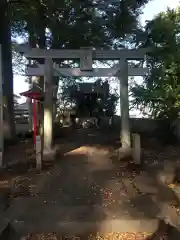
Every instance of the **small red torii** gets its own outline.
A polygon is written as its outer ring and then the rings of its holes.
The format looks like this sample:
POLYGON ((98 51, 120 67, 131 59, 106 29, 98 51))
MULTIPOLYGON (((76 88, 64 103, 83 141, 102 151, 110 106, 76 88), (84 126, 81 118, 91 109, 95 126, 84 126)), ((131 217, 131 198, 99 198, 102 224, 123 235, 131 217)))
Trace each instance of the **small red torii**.
POLYGON ((40 88, 36 86, 33 86, 32 88, 27 91, 20 93, 20 95, 28 98, 32 100, 33 112, 33 136, 34 144, 36 144, 37 125, 37 105, 36 107, 37 101, 44 101, 44 94, 40 88))

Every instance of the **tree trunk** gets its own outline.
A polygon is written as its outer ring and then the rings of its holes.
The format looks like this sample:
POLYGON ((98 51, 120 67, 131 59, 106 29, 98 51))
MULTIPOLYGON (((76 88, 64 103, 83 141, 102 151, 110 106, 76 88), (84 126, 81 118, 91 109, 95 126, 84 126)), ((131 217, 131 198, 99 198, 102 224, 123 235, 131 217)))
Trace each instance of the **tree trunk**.
MULTIPOLYGON (((29 38, 28 37, 28 42, 30 47, 35 48, 36 46, 36 38, 34 32, 34 24, 30 24, 32 23, 29 21, 27 21, 27 27, 29 38)), ((29 111, 29 117, 30 121, 29 121, 31 128, 32 132, 33 130, 33 114, 32 103, 32 99, 28 99, 29 111)), ((28 78, 29 88, 32 88, 34 84, 33 77, 30 77, 28 78)), ((33 63, 32 62, 32 60, 29 60, 29 64, 33 63)))
POLYGON ((0 36, 0 44, 2 44, 2 64, 3 80, 3 90, 4 94, 3 94, 5 98, 8 111, 8 118, 7 120, 10 134, 10 138, 12 138, 15 136, 15 132, 14 111, 14 107, 13 86, 13 80, 12 61, 12 57, 11 38, 11 34, 9 22, 8 11, 8 6, 6 0, 3 0, 0 5, 0 19, 1 17, 0 24, 1 33, 0 36))
MULTIPOLYGON (((44 16, 44 11, 43 6, 39 6, 37 17, 37 18, 32 21, 32 19, 27 19, 27 27, 29 38, 29 46, 32 48, 36 48, 37 46, 40 48, 46 48, 46 41, 45 28, 46 28, 44 16)), ((33 78, 29 79, 30 84, 31 86, 35 85, 39 85, 43 92, 44 88, 44 77, 36 77, 36 81, 33 80, 33 78)), ((40 109, 42 108, 41 103, 38 103, 38 109, 37 107, 38 115, 41 118, 43 118, 42 114, 40 109)), ((44 59, 40 59, 38 63, 42 64, 44 63, 44 59)), ((30 103, 30 109, 33 107, 31 107, 32 105, 30 101, 30 103)), ((31 59, 30 62, 32 62, 31 59)), ((38 124, 41 125, 40 123, 38 124)), ((37 126, 39 127, 41 126, 37 126)))

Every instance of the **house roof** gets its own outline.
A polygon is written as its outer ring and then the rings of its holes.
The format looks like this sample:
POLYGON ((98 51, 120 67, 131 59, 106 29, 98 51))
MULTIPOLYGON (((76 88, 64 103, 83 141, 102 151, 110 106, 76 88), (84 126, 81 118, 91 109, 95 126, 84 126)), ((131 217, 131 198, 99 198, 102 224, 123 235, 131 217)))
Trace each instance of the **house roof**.
POLYGON ((16 106, 16 110, 28 110, 29 109, 29 105, 28 102, 24 102, 24 103, 19 104, 16 106))

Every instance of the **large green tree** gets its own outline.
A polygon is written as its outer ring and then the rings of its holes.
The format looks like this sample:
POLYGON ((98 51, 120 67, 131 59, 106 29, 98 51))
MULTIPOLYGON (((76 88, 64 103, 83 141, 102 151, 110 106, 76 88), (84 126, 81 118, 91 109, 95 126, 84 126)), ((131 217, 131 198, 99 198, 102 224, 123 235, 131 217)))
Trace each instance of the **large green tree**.
POLYGON ((61 0, 63 1, 55 0, 27 0, 25 1, 19 1, 19 4, 11 5, 12 21, 13 33, 16 35, 20 33, 28 33, 33 41, 41 46, 41 45, 60 48, 79 48, 79 46, 87 45, 98 47, 112 46, 114 39, 124 40, 124 35, 135 32, 138 24, 137 20, 142 6, 148 2, 148 0, 121 0, 116 1, 112 0, 101 1, 83 0, 61 0), (45 28, 50 29, 50 34, 45 34, 45 28))
MULTIPOLYGON (((93 0, 50 0, 23 0, 25 1, 20 1, 15 5, 10 5, 12 32, 14 37, 23 36, 29 43, 31 47, 50 48, 79 48, 83 46, 90 46, 98 48, 117 48, 124 47, 125 41, 131 39, 130 34, 135 36, 138 28, 138 17, 141 12, 141 7, 146 4, 148 0, 121 0, 116 1, 112 0, 93 0)), ((58 85, 59 78, 54 78, 54 84, 58 85)))
POLYGON ((157 118, 168 118, 172 120, 176 119, 180 114, 180 27, 180 8, 173 10, 167 9, 166 12, 161 13, 148 23, 147 23, 144 35, 145 37, 140 44, 142 44, 150 47, 152 51, 149 55, 147 60, 147 64, 150 70, 150 74, 144 78, 143 83, 139 85, 135 83, 131 88, 133 100, 132 102, 133 106, 138 108, 142 111, 148 112, 152 117, 157 118))

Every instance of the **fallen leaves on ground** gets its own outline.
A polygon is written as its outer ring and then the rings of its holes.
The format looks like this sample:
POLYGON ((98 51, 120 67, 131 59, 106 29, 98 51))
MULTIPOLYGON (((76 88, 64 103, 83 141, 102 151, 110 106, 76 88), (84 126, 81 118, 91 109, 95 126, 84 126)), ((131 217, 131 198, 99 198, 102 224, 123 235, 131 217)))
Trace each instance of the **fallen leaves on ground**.
MULTIPOLYGON (((54 233, 42 234, 44 233, 36 234, 31 234, 20 239, 23 240, 78 240, 82 239, 93 240, 146 240, 147 238, 152 236, 152 233, 142 232, 144 233, 118 233, 115 232, 104 235, 96 234, 91 234, 84 236, 61 236, 58 234, 54 233)), ((162 239, 158 239, 160 240, 167 239, 163 238, 162 239)))

